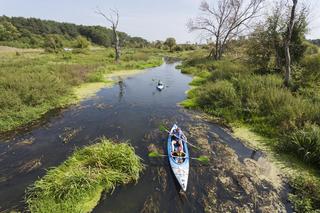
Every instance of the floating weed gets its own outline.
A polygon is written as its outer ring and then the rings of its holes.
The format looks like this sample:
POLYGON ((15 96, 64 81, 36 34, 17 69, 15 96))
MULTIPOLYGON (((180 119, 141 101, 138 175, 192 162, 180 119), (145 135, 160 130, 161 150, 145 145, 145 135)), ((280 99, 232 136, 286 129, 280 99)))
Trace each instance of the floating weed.
POLYGON ((64 128, 64 130, 63 134, 59 135, 59 137, 63 142, 64 143, 69 143, 82 129, 81 127, 76 129, 77 128, 73 128, 68 127, 64 128))
POLYGON ((90 212, 97 204, 103 191, 109 192, 114 190, 117 185, 138 181, 140 171, 144 168, 140 158, 135 153, 133 147, 125 143, 115 144, 104 138, 99 143, 76 150, 73 155, 68 158, 64 163, 57 167, 49 170, 45 176, 37 181, 27 189, 26 196, 26 202, 31 212, 90 212))

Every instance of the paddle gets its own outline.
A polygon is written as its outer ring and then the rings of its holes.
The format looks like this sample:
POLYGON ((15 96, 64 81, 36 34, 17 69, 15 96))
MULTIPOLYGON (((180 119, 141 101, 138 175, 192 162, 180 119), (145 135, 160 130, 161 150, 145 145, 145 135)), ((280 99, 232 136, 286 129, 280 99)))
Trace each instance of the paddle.
MULTIPOLYGON (((203 150, 202 149, 192 144, 186 140, 182 139, 184 138, 179 138, 178 136, 174 134, 174 136, 180 139, 181 139, 188 144, 193 147, 199 150, 203 150)), ((161 124, 159 127, 159 128, 161 131, 165 131, 170 134, 170 131, 168 129, 167 130, 165 126, 161 124)))
MULTIPOLYGON (((209 158, 206 156, 201 156, 197 158, 191 157, 180 157, 183 158, 187 158, 191 159, 196 160, 203 163, 209 163, 209 158)), ((153 151, 149 153, 148 156, 151 157, 168 157, 168 155, 164 155, 159 153, 155 151, 153 151)))

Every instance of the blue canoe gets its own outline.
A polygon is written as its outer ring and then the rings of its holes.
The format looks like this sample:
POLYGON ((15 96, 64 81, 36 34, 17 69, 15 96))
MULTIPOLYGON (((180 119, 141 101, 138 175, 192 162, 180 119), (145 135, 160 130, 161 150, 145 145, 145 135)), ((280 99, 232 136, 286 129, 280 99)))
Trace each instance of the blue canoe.
POLYGON ((185 158, 178 157, 174 157, 171 155, 172 151, 172 138, 171 133, 172 133, 174 129, 178 128, 178 127, 175 123, 172 128, 168 137, 167 147, 168 151, 168 156, 170 164, 170 165, 175 176, 183 191, 186 191, 187 187, 189 172, 189 154, 187 144, 183 139, 183 150, 185 154, 185 158))

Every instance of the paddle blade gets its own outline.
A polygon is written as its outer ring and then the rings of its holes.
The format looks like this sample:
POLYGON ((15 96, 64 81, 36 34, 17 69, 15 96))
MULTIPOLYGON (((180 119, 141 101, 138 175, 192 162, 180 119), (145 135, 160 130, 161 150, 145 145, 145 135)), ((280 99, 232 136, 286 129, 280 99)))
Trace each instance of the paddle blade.
POLYGON ((206 156, 201 156, 197 158, 195 158, 195 159, 203 163, 207 163, 205 164, 209 163, 209 158, 206 156))
POLYGON ((165 126, 162 124, 159 125, 159 130, 162 131, 166 131, 167 130, 165 126))
POLYGON ((150 157, 158 157, 162 156, 158 153, 154 151, 151 152, 147 155, 150 157))

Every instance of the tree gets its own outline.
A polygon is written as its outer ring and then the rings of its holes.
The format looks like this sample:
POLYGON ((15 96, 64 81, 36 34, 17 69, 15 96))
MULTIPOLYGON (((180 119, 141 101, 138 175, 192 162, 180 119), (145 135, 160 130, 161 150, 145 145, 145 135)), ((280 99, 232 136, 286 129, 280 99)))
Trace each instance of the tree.
MULTIPOLYGON (((272 9, 270 14, 256 26, 254 32, 250 35, 249 39, 247 52, 249 57, 249 61, 258 68, 259 71, 268 72, 273 70, 279 72, 284 70, 286 64, 285 51, 285 43, 287 36, 287 27, 290 8, 289 10, 282 9, 288 6, 279 1, 272 9)), ((308 11, 306 7, 302 7, 299 11, 296 12, 290 44, 290 55, 291 63, 299 63, 303 56, 307 48, 305 41, 305 34, 307 30, 307 20, 308 11)))
POLYGON ((289 19, 289 23, 288 21, 286 36, 284 41, 285 53, 285 62, 286 60, 285 69, 285 85, 288 86, 290 85, 291 79, 291 59, 290 50, 290 46, 292 35, 293 30, 295 23, 295 17, 296 7, 298 0, 292 0, 293 5, 292 5, 291 9, 291 13, 289 19))
POLYGON ((171 38, 167 38, 164 44, 169 47, 170 52, 171 52, 173 47, 176 45, 176 41, 175 38, 169 37, 171 38))
POLYGON ((253 65, 254 65, 255 69, 261 73, 265 73, 270 71, 270 61, 273 55, 274 51, 271 40, 272 40, 269 36, 268 32, 265 28, 265 27, 266 26, 261 24, 256 27, 253 33, 249 36, 248 40, 248 44, 246 50, 247 55, 249 56, 248 58, 248 62, 253 65))
POLYGON ((46 51, 50 52, 54 52, 56 53, 60 51, 63 47, 62 39, 58 36, 60 35, 49 34, 51 35, 47 35, 45 41, 44 47, 46 51))
POLYGON ((75 47, 81 49, 87 49, 89 47, 90 43, 86 38, 82 36, 78 36, 75 43, 75 47))
POLYGON ((120 43, 119 36, 117 30, 119 22, 119 13, 118 11, 114 9, 110 9, 111 12, 110 12, 109 16, 108 16, 100 10, 99 9, 95 12, 105 18, 105 20, 111 24, 111 26, 113 33, 113 41, 115 52, 115 61, 118 62, 119 62, 120 58, 120 43))
POLYGON ((163 43, 159 40, 155 41, 153 45, 154 45, 154 47, 158 49, 162 49, 162 47, 163 43))
POLYGON ((5 22, 0 23, 0 41, 11 41, 17 39, 20 35, 20 34, 14 25, 7 21, 3 21, 5 22))
POLYGON ((211 51, 209 57, 213 57, 215 60, 219 60, 224 52, 229 41, 236 38, 244 32, 247 28, 249 23, 257 16, 259 11, 260 11, 263 0, 218 0, 217 3, 211 6, 205 1, 201 2, 200 9, 202 14, 196 18, 189 21, 187 25, 190 32, 195 31, 201 31, 202 35, 207 39, 213 39, 215 43, 214 47, 211 51))

